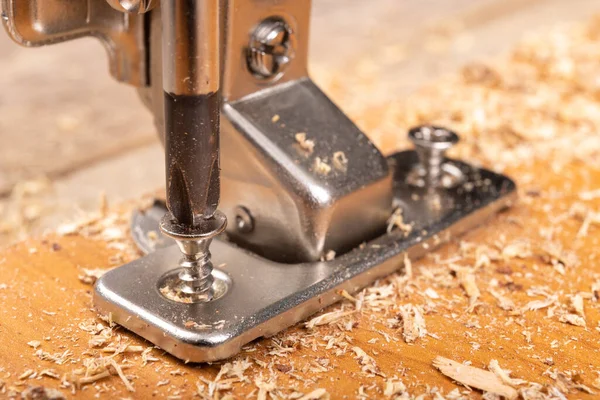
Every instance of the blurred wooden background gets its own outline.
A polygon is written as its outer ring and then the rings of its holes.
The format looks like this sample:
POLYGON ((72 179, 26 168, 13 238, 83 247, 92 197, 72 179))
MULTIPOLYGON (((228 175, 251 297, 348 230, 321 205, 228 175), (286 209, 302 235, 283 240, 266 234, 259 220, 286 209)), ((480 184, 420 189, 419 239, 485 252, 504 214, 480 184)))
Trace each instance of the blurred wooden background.
MULTIPOLYGON (((133 88, 113 82, 108 73, 105 52, 99 42, 90 38, 42 48, 28 49, 17 46, 4 34, 0 34, 0 206, 0 245, 45 230, 97 207, 102 193, 112 203, 134 198, 159 188, 163 183, 163 157, 149 113, 141 104, 133 88)), ((315 79, 350 116, 356 110, 400 98, 471 60, 501 54, 528 30, 557 22, 581 19, 600 9, 598 2, 590 0, 451 0, 314 0, 310 49, 311 53, 310 67, 315 79)))

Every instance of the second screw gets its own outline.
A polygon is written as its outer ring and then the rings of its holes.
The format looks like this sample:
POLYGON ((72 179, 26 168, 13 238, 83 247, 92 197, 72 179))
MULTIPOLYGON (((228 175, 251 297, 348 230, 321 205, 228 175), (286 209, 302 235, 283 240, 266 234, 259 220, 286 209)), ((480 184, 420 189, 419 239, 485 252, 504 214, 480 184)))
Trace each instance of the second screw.
POLYGON ((416 127, 410 130, 408 134, 409 139, 414 145, 419 158, 419 165, 412 177, 411 181, 419 186, 423 186, 431 188, 436 188, 442 186, 448 186, 443 183, 444 173, 444 163, 446 151, 455 145, 459 140, 458 135, 454 132, 445 128, 435 126, 425 125, 416 127))

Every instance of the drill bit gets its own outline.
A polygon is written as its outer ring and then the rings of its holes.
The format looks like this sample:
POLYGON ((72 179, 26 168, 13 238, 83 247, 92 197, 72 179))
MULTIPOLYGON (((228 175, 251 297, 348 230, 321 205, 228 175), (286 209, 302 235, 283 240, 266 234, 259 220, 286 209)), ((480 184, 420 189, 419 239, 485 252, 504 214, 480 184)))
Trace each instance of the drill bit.
POLYGON ((219 160, 219 140, 221 96, 220 89, 220 0, 161 0, 163 50, 163 76, 165 127, 166 196, 168 212, 161 225, 162 232, 176 240, 184 256, 179 264, 183 271, 179 274, 181 292, 197 300, 209 300, 212 296, 212 265, 208 248, 213 237, 224 230, 226 222, 225 216, 217 211, 220 193, 219 160))

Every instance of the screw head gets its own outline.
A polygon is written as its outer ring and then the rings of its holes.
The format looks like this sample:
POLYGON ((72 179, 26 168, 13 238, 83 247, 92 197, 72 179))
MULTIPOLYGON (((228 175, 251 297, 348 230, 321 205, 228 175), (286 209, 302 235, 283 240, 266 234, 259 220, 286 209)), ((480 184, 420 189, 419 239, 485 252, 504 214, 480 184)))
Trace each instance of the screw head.
POLYGON ((292 29, 282 17, 269 17, 262 21, 255 29, 251 37, 247 53, 247 61, 249 70, 257 77, 261 79, 276 79, 281 76, 291 61, 294 57, 295 38, 292 29))
POLYGON ((241 233, 249 233, 253 231, 254 227, 254 220, 249 210, 245 207, 241 206, 237 206, 235 209, 235 222, 237 230, 241 233))
POLYGON ((430 125, 423 125, 410 129, 408 135, 410 141, 418 148, 419 148, 443 151, 447 150, 456 144, 459 140, 459 136, 454 132, 446 128, 430 125))

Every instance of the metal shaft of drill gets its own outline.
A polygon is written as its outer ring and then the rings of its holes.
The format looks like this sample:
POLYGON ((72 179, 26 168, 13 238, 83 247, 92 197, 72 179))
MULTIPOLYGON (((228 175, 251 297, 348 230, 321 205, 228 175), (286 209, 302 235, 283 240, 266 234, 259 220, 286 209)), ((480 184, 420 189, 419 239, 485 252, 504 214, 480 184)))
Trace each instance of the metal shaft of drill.
MULTIPOLYGON (((209 219, 215 214, 219 201, 220 188, 219 165, 220 93, 220 26, 219 0, 161 0, 163 40, 163 81, 165 113, 166 193, 167 207, 177 223, 193 232, 195 226, 201 225, 201 219, 209 219)), ((194 255, 186 254, 180 265, 188 271, 180 276, 186 292, 201 292, 210 289, 212 281, 210 254, 207 250, 201 258, 193 261, 194 255)))

